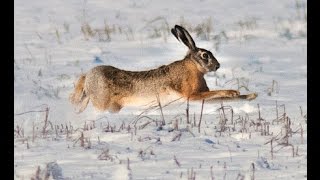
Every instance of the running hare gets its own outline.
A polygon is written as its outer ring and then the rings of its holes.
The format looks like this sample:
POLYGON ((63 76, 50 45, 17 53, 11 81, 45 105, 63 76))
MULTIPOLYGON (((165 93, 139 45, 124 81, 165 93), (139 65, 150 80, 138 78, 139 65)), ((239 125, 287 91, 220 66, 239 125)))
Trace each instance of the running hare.
POLYGON ((95 108, 102 111, 119 112, 121 108, 131 102, 153 96, 154 100, 157 96, 161 97, 173 92, 186 99, 194 101, 199 100, 213 101, 220 100, 237 100, 242 99, 251 100, 257 97, 256 93, 245 95, 240 95, 239 91, 235 90, 218 90, 210 91, 204 78, 204 74, 211 71, 215 71, 221 66, 211 52, 202 48, 198 48, 189 33, 182 26, 176 25, 171 31, 176 38, 184 43, 189 49, 187 55, 181 60, 176 61, 168 65, 164 65, 156 69, 145 71, 127 71, 116 68, 112 66, 107 66, 103 65, 95 67, 85 74, 81 76, 75 86, 74 92, 70 95, 69 99, 72 104, 76 105, 80 113, 86 108, 90 100, 95 108))

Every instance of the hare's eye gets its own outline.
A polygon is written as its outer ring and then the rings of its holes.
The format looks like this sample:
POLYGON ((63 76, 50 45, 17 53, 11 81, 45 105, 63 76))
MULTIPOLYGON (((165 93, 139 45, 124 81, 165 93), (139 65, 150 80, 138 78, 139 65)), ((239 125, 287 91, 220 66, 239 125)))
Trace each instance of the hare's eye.
POLYGON ((203 53, 202 55, 203 59, 207 59, 208 58, 208 54, 207 53, 203 53))

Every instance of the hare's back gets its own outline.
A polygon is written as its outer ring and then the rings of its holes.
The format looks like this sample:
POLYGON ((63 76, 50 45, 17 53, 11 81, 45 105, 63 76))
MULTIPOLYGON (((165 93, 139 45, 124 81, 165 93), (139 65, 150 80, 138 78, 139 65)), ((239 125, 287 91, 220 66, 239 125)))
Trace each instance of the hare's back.
POLYGON ((132 79, 132 75, 127 71, 116 68, 112 66, 101 65, 103 66, 98 66, 93 68, 87 73, 86 78, 87 80, 98 81, 105 81, 110 83, 111 82, 115 84, 121 84, 130 82, 132 79))
POLYGON ((86 84, 86 88, 89 92, 102 91, 116 91, 120 90, 125 91, 125 90, 130 91, 132 87, 132 76, 127 72, 123 70, 116 68, 112 66, 108 66, 102 65, 103 66, 98 66, 91 69, 86 75, 86 79, 85 84, 86 84))

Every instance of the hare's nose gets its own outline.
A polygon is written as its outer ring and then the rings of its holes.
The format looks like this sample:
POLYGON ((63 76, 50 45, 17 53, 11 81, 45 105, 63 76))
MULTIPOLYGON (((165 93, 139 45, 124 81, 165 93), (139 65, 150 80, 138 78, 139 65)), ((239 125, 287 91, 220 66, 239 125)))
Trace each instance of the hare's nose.
POLYGON ((220 66, 219 62, 215 67, 216 69, 217 70, 220 66))

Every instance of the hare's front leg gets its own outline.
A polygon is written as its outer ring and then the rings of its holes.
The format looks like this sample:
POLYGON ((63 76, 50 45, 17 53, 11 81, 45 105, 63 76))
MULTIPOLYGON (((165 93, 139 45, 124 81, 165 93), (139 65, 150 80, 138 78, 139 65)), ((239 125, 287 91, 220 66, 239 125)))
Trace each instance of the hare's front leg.
POLYGON ((236 90, 214 90, 216 91, 211 91, 201 92, 194 94, 193 94, 189 96, 189 100, 203 100, 214 99, 227 98, 231 98, 238 97, 240 94, 240 92, 236 90))
POLYGON ((213 98, 209 98, 205 99, 207 103, 208 102, 211 103, 220 102, 221 100, 226 101, 233 101, 242 100, 246 100, 250 101, 256 98, 259 95, 256 93, 253 93, 249 94, 243 94, 233 97, 225 97, 213 98))
POLYGON ((190 96, 189 99, 192 100, 196 101, 197 100, 204 100, 207 102, 220 102, 220 100, 227 101, 247 100, 249 100, 250 101, 256 98, 258 96, 257 93, 245 94, 240 95, 239 92, 240 91, 232 90, 219 90, 217 91, 213 91, 203 92, 196 94, 190 96))

